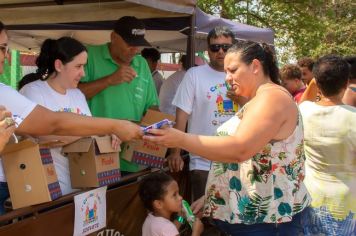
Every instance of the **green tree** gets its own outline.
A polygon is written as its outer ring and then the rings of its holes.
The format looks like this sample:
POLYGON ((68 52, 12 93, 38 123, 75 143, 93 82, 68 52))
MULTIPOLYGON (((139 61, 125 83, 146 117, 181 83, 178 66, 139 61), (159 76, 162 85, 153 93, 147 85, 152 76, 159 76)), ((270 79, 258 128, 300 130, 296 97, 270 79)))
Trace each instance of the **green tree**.
POLYGON ((260 27, 265 27, 272 28, 275 32, 275 44, 280 60, 282 64, 303 56, 309 56, 316 57, 327 53, 350 54, 355 54, 355 35, 356 29, 355 16, 355 4, 350 0, 328 0, 324 1, 318 0, 281 1, 271 0, 249 0, 245 1, 233 0, 198 0, 198 5, 203 11, 239 22, 260 27))

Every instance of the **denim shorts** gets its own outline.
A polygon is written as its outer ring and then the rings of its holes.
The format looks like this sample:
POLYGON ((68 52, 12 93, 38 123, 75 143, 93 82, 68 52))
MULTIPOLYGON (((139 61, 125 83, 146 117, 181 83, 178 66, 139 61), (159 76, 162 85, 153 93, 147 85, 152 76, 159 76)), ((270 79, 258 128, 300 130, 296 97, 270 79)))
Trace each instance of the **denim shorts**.
POLYGON ((306 236, 317 236, 315 235, 332 236, 336 235, 339 236, 356 236, 356 221, 354 218, 354 213, 350 212, 348 216, 343 219, 335 219, 332 215, 326 208, 322 206, 323 207, 317 208, 309 207, 305 210, 305 214, 303 216, 303 222, 304 232, 306 236))
POLYGON ((290 236, 303 236, 302 216, 304 213, 304 211, 293 216, 292 221, 283 223, 263 223, 247 225, 245 224, 232 224, 219 220, 214 220, 214 222, 218 228, 226 233, 231 236, 290 236))

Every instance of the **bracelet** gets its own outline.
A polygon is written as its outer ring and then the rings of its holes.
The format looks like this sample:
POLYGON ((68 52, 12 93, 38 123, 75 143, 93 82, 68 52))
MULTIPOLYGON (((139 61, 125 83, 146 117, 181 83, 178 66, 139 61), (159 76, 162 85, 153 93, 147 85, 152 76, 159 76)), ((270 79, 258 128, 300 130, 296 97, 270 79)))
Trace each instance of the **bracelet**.
POLYGON ((185 220, 184 217, 177 215, 176 220, 181 224, 183 224, 185 220))

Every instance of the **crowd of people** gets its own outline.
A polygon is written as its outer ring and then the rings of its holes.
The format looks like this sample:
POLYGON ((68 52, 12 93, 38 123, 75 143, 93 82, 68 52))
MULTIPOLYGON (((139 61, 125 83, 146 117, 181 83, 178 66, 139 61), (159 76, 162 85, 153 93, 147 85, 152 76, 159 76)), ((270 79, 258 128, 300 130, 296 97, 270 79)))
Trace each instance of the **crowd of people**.
MULTIPOLYGON (((63 194, 75 191, 70 185, 68 161, 61 153, 62 146, 88 135, 111 135, 113 148, 118 148, 121 142, 136 139, 142 139, 170 148, 167 158, 168 166, 171 172, 182 172, 184 162, 181 155, 183 150, 189 151, 189 169, 192 209, 196 216, 192 228, 192 235, 205 235, 204 226, 200 218, 209 219, 222 235, 356 235, 356 94, 355 89, 356 69, 355 56, 345 58, 335 55, 322 56, 315 61, 304 57, 295 64, 286 65, 279 69, 274 49, 270 45, 248 41, 236 41, 233 32, 225 27, 216 27, 209 32, 207 40, 208 63, 188 69, 183 57, 183 69, 171 78, 164 80, 157 75, 157 63, 160 57, 160 52, 153 48, 145 48, 140 54, 140 47, 150 47, 145 38, 145 26, 138 18, 125 16, 115 23, 109 43, 101 45, 85 45, 72 38, 47 39, 43 42, 40 53, 36 61, 37 71, 24 77, 19 84, 19 92, 0 83, 0 151, 14 134, 35 136, 40 142, 57 141, 59 146, 50 149, 63 194), (176 122, 173 128, 152 129, 147 136, 137 124, 149 108, 175 114, 176 122)), ((143 178, 140 187, 140 197, 149 213, 142 227, 142 234, 146 236, 157 235, 171 236, 179 235, 179 228, 183 222, 182 201, 177 182, 165 173, 155 173, 143 178)), ((4 25, 0 21, 0 74, 8 52, 8 36, 4 25)), ((5 175, 0 164, 0 215, 5 213, 4 202, 9 196, 5 175)), ((119 158, 121 173, 125 175, 146 168, 119 158)))

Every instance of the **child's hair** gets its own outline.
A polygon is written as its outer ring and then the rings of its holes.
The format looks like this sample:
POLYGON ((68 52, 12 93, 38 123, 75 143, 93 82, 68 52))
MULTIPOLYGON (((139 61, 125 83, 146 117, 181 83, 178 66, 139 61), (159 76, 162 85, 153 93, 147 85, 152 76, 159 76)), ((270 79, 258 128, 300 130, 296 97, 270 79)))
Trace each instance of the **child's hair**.
POLYGON ((304 57, 300 59, 299 59, 297 63, 299 67, 307 67, 309 71, 312 71, 313 69, 314 63, 315 63, 313 59, 308 57, 304 57))
POLYGON ((156 200, 161 200, 163 199, 165 194, 166 194, 166 189, 169 184, 174 180, 172 177, 162 172, 160 173, 153 173, 147 176, 141 181, 139 189, 139 194, 142 201, 146 209, 150 211, 154 211, 153 206, 153 202, 156 200))
POLYGON ((289 64, 284 66, 280 69, 280 76, 282 80, 291 80, 296 79, 301 80, 302 76, 302 73, 298 65, 289 64))

